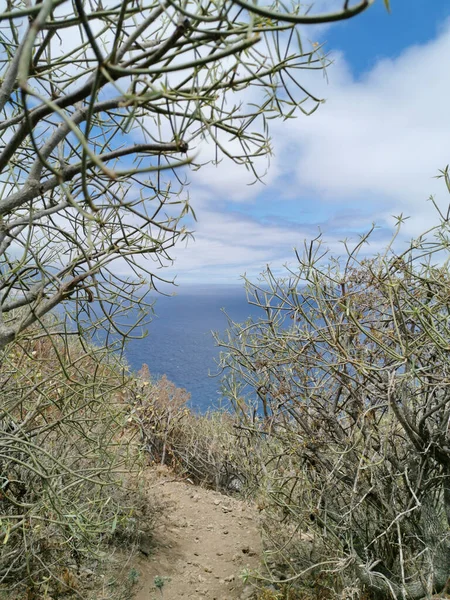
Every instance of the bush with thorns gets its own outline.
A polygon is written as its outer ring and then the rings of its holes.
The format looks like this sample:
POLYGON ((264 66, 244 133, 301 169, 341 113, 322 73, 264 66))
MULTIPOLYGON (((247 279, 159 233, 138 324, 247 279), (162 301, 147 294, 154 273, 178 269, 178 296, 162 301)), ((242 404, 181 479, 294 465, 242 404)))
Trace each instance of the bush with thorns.
MULTIPOLYGON (((42 596, 44 589, 54 594, 74 588, 81 569, 100 556, 100 547, 118 534, 122 544, 125 537, 130 541, 138 534, 138 521, 144 505, 142 493, 136 481, 123 475, 139 467, 139 454, 130 433, 126 428, 129 410, 120 398, 129 378, 121 363, 105 351, 83 343, 75 336, 48 334, 42 329, 30 332, 30 337, 21 337, 1 354, 0 383, 2 398, 0 422, 0 584, 4 584, 18 596, 21 589, 27 589, 29 598, 42 596)), ((152 521, 151 511, 147 511, 148 527, 152 521)))
POLYGON ((359 259, 359 254, 370 233, 340 261, 327 256, 319 239, 311 243, 298 258, 298 267, 281 280, 267 270, 258 284, 247 283, 250 302, 262 308, 262 319, 242 325, 232 323, 228 338, 219 342, 227 351, 222 355, 222 366, 229 370, 229 395, 249 441, 264 436, 274 440, 274 452, 265 465, 264 489, 269 554, 275 570, 274 579, 294 586, 326 574, 337 592, 351 589, 374 597, 421 598, 443 590, 450 575, 450 420, 449 369, 450 333, 449 272, 450 216, 441 214, 440 224, 419 237, 400 255, 391 243, 384 253, 372 259, 359 259))

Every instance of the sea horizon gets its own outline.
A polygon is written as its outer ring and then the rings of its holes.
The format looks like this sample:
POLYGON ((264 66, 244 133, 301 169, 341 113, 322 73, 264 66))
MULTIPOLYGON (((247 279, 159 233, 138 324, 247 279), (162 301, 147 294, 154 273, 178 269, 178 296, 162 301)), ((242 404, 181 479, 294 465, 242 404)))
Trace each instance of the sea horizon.
POLYGON ((189 392, 191 396, 189 403, 190 408, 201 413, 218 407, 224 401, 221 392, 221 378, 217 363, 220 350, 215 344, 212 331, 222 336, 228 327, 227 315, 235 322, 243 322, 250 317, 257 317, 260 313, 257 307, 250 305, 247 301, 244 285, 228 284, 200 284, 198 285, 184 285, 175 289, 172 295, 155 295, 154 315, 151 321, 145 328, 147 332, 146 338, 129 340, 124 349, 124 357, 132 370, 138 372, 145 363, 148 367, 152 378, 158 379, 164 375, 177 386, 189 392))

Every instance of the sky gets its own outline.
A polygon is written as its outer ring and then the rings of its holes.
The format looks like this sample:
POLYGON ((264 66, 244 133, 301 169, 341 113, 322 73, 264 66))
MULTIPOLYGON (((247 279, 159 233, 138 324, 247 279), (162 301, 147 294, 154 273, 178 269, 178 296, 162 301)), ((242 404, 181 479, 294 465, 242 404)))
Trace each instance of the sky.
MULTIPOLYGON (((370 9, 353 20, 319 28, 300 28, 302 38, 323 43, 333 62, 325 76, 319 71, 305 74, 305 81, 313 93, 326 100, 313 115, 282 122, 272 121, 271 138, 273 153, 264 182, 252 185, 253 177, 243 168, 224 160, 217 166, 209 165, 190 174, 190 199, 197 216, 194 228, 195 241, 179 245, 172 254, 175 260, 165 271, 164 277, 175 277, 179 286, 197 284, 237 284, 244 273, 252 279, 268 265, 281 276, 285 263, 295 269, 294 248, 301 249, 305 241, 322 234, 325 244, 335 256, 343 254, 342 239, 356 241, 375 223, 377 228, 366 251, 368 255, 378 252, 387 244, 394 230, 396 215, 408 216, 398 243, 405 243, 437 222, 437 216, 429 200, 432 193, 440 206, 447 207, 450 201, 444 183, 435 177, 450 161, 450 116, 448 108, 450 89, 447 62, 450 52, 450 4, 445 0, 391 0, 391 14, 387 13, 382 0, 377 0, 370 9)), ((319 0, 317 8, 341 6, 334 0, 319 0)))

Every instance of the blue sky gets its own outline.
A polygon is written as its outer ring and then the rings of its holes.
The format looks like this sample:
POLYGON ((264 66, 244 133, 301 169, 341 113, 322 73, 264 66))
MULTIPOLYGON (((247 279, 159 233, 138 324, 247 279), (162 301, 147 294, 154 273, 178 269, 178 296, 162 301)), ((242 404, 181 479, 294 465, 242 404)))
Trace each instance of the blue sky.
POLYGON ((384 58, 392 58, 396 56, 409 46, 417 44, 425 44, 434 38, 437 32, 450 15, 450 9, 447 0, 391 0, 391 13, 387 15, 383 1, 377 0, 374 5, 357 19, 343 22, 327 31, 324 37, 330 50, 339 50, 344 52, 353 72, 357 75, 373 68, 377 61, 384 58))
MULTIPOLYGON (((392 12, 387 14, 382 0, 378 0, 365 14, 350 21, 315 30, 302 28, 303 38, 325 43, 334 63, 327 71, 328 81, 318 72, 305 74, 308 86, 326 101, 311 117, 300 116, 294 121, 273 123, 271 134, 274 155, 264 184, 247 185, 253 180, 244 169, 224 161, 217 167, 209 166, 191 174, 190 196, 199 221, 195 225, 195 241, 174 251, 175 261, 165 274, 176 278, 179 284, 237 283, 244 272, 254 278, 268 263, 280 275, 284 263, 294 266, 293 247, 301 248, 305 239, 311 239, 320 231, 333 254, 342 254, 341 239, 348 238, 355 240, 375 222, 379 225, 367 253, 379 252, 391 236, 395 222, 393 216, 402 213, 411 217, 405 225, 402 240, 407 241, 437 221, 428 198, 433 193, 441 205, 446 206, 450 200, 442 183, 433 178, 450 160, 450 116, 447 107, 450 90, 447 62, 450 51, 450 4, 443 0, 391 0, 392 12)), ((341 6, 336 0, 320 0, 320 6, 341 6)))

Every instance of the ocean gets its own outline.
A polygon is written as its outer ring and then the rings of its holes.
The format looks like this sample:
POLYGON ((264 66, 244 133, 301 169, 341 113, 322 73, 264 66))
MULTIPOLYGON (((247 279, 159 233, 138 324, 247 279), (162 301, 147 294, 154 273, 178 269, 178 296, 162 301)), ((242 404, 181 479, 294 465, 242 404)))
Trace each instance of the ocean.
POLYGON ((125 358, 132 369, 137 372, 144 363, 148 365, 151 375, 157 378, 165 374, 177 386, 185 389, 191 394, 190 407, 194 410, 201 412, 217 407, 221 400, 221 377, 218 373, 217 361, 220 349, 216 347, 211 331, 222 333, 227 329, 227 319, 221 308, 236 322, 242 322, 251 317, 256 318, 262 313, 257 308, 248 304, 243 286, 205 286, 179 289, 176 295, 171 297, 160 296, 156 298, 155 315, 151 323, 146 327, 148 335, 142 339, 129 341, 125 349, 125 358))

